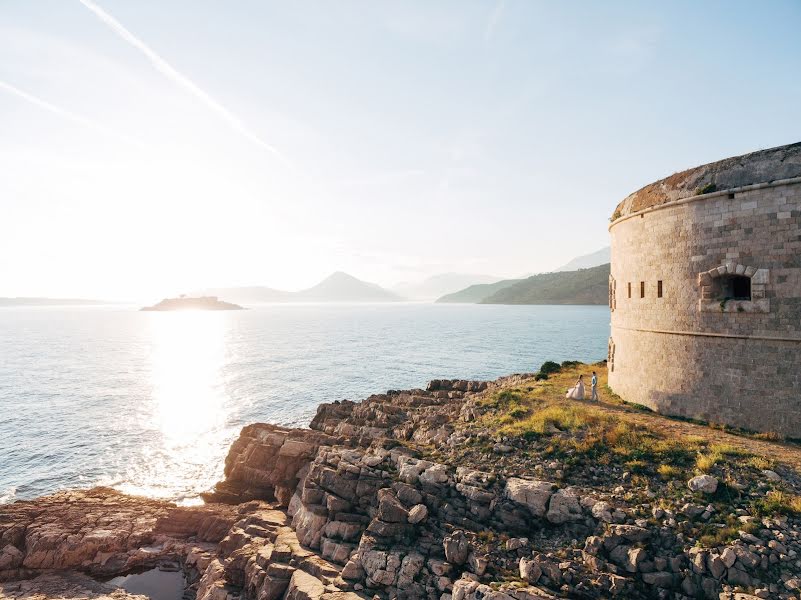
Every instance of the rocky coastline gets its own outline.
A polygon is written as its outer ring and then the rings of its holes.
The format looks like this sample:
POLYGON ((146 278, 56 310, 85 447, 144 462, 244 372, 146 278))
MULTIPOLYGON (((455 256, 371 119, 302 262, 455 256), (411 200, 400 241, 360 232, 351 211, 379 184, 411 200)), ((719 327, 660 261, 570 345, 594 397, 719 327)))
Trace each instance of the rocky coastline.
POLYGON ((309 429, 291 429, 265 424, 248 425, 231 447, 225 463, 225 476, 197 507, 179 507, 167 502, 128 496, 107 488, 63 492, 39 499, 0 506, 0 599, 94 598, 141 599, 104 582, 117 575, 167 565, 182 569, 188 586, 183 598, 198 600, 355 600, 359 598, 457 600, 536 600, 558 598, 801 599, 801 517, 794 514, 754 515, 743 507, 772 485, 798 491, 801 481, 792 469, 734 470, 725 475, 682 473, 675 482, 650 481, 600 460, 578 468, 568 455, 558 461, 537 449, 568 433, 554 426, 536 440, 500 433, 487 425, 486 418, 511 389, 531 390, 542 383, 532 375, 516 375, 492 382, 437 380, 422 389, 386 392, 358 402, 343 401, 320 405, 309 429), (694 532, 733 527, 732 538, 710 546, 694 532), (741 492, 725 512, 721 493, 741 492))

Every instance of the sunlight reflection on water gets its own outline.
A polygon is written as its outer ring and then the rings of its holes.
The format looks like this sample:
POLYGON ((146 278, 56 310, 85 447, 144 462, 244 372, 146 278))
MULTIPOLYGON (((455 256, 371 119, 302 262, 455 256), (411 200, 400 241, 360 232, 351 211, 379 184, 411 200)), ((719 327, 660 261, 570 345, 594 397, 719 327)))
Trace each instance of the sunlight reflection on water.
POLYGON ((258 421, 290 426, 307 426, 319 403, 349 398, 355 401, 382 390, 424 386, 430 378, 487 378, 535 369, 545 360, 598 360, 606 353, 609 315, 606 307, 403 304, 386 305, 271 305, 231 312, 142 312, 126 307, 86 308, 0 309, 0 503, 39 496, 60 489, 107 485, 123 491, 185 503, 199 503, 199 495, 222 479, 225 456, 243 426, 258 421))
MULTIPOLYGON (((158 433, 151 447, 143 448, 144 460, 129 469, 125 482, 116 483, 115 487, 129 493, 157 497, 174 497, 176 489, 187 488, 186 470, 196 466, 201 485, 195 492, 209 488, 220 474, 216 468, 210 478, 208 466, 219 463, 219 447, 227 438, 225 406, 227 401, 222 375, 225 353, 226 314, 218 312, 177 311, 168 313, 148 313, 149 332, 152 343, 150 362, 152 392, 141 408, 144 424, 158 433)), ((190 489, 185 489, 181 504, 192 504, 201 502, 190 489)))

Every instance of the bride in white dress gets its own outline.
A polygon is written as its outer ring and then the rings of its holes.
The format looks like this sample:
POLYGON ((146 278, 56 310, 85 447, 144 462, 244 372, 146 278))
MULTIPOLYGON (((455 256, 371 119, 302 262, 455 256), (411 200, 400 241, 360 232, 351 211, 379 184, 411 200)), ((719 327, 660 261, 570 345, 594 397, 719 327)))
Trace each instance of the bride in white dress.
POLYGON ((566 394, 566 398, 570 399, 579 400, 584 400, 584 390, 583 375, 579 375, 579 377, 574 387, 570 388, 566 394))

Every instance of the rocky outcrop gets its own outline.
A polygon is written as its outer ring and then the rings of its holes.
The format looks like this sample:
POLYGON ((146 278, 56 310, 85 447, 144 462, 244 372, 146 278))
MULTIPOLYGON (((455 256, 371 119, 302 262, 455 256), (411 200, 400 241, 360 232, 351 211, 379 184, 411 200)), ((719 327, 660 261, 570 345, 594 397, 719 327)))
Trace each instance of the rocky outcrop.
POLYGON ((437 381, 422 389, 373 395, 362 403, 340 402, 321 406, 309 431, 262 424, 246 426, 226 457, 225 478, 206 497, 207 505, 181 508, 165 502, 131 497, 106 489, 64 493, 2 507, 0 516, 0 597, 56 597, 61 586, 72 597, 125 599, 126 594, 85 578, 87 574, 103 578, 171 561, 187 573, 188 600, 354 600, 358 598, 456 600, 530 600, 560 598, 726 598, 752 591, 758 598, 797 598, 801 565, 801 521, 793 516, 760 520, 741 513, 739 539, 707 548, 689 536, 695 522, 712 531, 716 520, 716 492, 708 475, 668 488, 678 506, 652 503, 653 492, 637 493, 630 474, 587 466, 587 475, 566 483, 563 464, 556 460, 523 463, 526 449, 522 442, 468 429, 486 407, 483 394, 506 382, 525 386, 529 380, 522 376, 501 382, 437 381), (477 454, 458 453, 467 442, 484 450, 477 454))
POLYGON ((343 440, 323 433, 261 424, 254 424, 244 427, 238 439, 232 445, 225 462, 225 480, 217 484, 214 491, 203 495, 206 502, 222 502, 237 503, 257 498, 277 501, 283 505, 287 505, 299 481, 301 472, 312 460, 321 446, 334 444, 343 440))
POLYGON ((62 492, 33 501, 22 501, 3 506, 0 512, 0 580, 34 576, 38 573, 54 570, 80 569, 93 575, 106 576, 155 564, 159 560, 191 550, 188 540, 201 544, 218 542, 226 535, 237 514, 236 507, 212 504, 201 507, 177 507, 170 503, 125 495, 109 488, 96 488, 85 492, 74 491, 62 492))

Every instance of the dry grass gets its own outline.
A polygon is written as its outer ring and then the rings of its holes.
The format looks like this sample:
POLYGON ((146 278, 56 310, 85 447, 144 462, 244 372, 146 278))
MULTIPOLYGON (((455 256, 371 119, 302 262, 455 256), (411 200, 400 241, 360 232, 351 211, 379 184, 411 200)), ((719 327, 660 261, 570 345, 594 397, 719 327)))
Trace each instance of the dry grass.
MULTIPOLYGON (((617 462, 634 473, 652 472, 659 463, 690 465, 699 449, 696 443, 667 439, 654 430, 627 420, 624 415, 613 414, 591 405, 564 399, 565 391, 576 382, 579 372, 589 376, 593 367, 585 365, 570 366, 559 372, 550 374, 548 380, 539 381, 528 387, 501 391, 483 400, 482 405, 490 410, 476 423, 509 437, 522 437, 529 440, 542 440, 547 443, 546 453, 595 458, 605 462, 617 462)), ((595 367, 599 375, 599 388, 604 389, 605 369, 595 367)))
POLYGON ((586 458, 605 463, 617 463, 634 473, 657 474, 664 480, 679 478, 693 468, 705 473, 737 464, 762 469, 772 466, 771 460, 754 456, 737 445, 729 443, 713 443, 698 434, 673 439, 659 429, 659 421, 646 425, 631 412, 611 411, 600 406, 564 399, 566 390, 574 384, 581 372, 589 380, 593 368, 598 372, 600 388, 604 402, 620 403, 620 398, 609 396, 606 386, 606 369, 601 366, 571 364, 541 380, 522 387, 503 390, 482 399, 481 406, 487 409, 476 425, 509 437, 521 437, 531 441, 542 441, 544 454, 568 456, 573 460, 586 458))
POLYGON ((762 470, 775 469, 775 462, 771 459, 765 457, 759 456, 751 456, 745 463, 746 465, 761 471, 762 470))
POLYGON ((684 470, 674 465, 662 464, 657 469, 657 473, 665 480, 670 480, 675 479, 681 476, 684 472, 684 470))
POLYGON ((516 419, 500 428, 500 434, 529 437, 533 436, 554 433, 554 428, 562 431, 571 432, 592 426, 598 426, 608 421, 609 417, 598 411, 581 406, 574 406, 558 403, 554 403, 543 407, 535 411, 531 409, 527 410, 524 418, 516 419))

